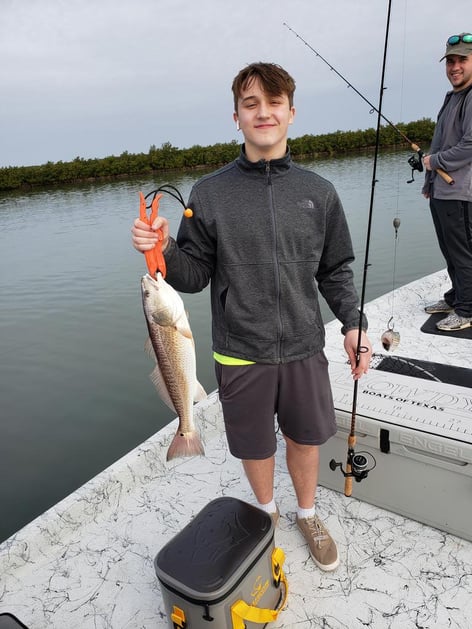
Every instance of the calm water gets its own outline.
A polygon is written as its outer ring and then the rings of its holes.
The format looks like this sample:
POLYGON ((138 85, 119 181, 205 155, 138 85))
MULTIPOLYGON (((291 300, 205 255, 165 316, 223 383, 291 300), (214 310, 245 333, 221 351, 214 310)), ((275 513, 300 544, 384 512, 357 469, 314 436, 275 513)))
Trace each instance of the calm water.
MULTIPOLYGON (((172 176, 158 180, 151 179, 83 186, 62 190, 0 196, 0 356, 0 541, 64 497, 172 420, 175 415, 160 401, 148 377, 152 364, 143 351, 146 329, 141 305, 139 277, 145 272, 144 258, 130 246, 130 226, 138 210, 138 190, 146 193, 162 183, 173 183, 186 198, 196 176, 172 176)), ((366 293, 367 300, 444 266, 437 246, 426 201, 421 197, 421 175, 415 183, 405 184, 411 173, 407 164, 408 152, 381 156, 378 166, 366 293), (402 220, 396 241, 392 223, 395 216, 402 220)), ((363 271, 372 174, 371 156, 313 162, 309 166, 335 183, 346 210, 357 257, 354 267, 359 289, 363 271)), ((196 344, 199 379, 209 392, 215 388, 210 340, 208 289, 199 295, 184 295, 196 344)), ((161 210, 171 221, 174 234, 183 209, 169 196, 161 201, 161 210)), ((325 310, 326 321, 333 317, 325 310)))

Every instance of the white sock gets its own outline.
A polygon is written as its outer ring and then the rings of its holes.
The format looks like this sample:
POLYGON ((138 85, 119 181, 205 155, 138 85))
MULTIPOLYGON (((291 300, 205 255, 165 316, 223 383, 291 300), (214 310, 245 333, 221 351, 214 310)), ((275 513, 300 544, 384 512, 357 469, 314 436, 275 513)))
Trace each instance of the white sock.
POLYGON ((275 504, 275 499, 272 499, 269 503, 263 504, 257 502, 257 506, 262 510, 268 513, 276 513, 277 509, 276 502, 275 504))
POLYGON ((308 509, 302 508, 298 506, 297 509, 297 517, 300 519, 310 518, 314 516, 315 514, 315 506, 312 506, 314 507, 308 509))

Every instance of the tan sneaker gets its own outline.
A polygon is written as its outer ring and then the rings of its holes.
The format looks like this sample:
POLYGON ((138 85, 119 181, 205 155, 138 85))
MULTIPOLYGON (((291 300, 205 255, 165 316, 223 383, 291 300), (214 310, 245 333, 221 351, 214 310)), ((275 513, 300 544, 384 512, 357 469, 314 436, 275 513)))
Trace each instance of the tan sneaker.
POLYGON ((309 518, 297 518, 296 521, 299 529, 303 535, 309 546, 310 553, 316 565, 323 571, 331 571, 336 569, 339 564, 339 558, 336 545, 322 521, 316 515, 309 518))

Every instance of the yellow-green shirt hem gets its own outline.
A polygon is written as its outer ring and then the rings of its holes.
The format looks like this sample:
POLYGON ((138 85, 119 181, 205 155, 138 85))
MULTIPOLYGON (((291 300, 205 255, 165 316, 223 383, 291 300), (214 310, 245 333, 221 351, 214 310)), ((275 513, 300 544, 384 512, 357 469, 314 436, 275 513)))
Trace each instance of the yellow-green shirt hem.
POLYGON ((234 366, 243 365, 250 365, 256 362, 224 355, 214 352, 213 355, 214 360, 221 364, 226 365, 234 366))

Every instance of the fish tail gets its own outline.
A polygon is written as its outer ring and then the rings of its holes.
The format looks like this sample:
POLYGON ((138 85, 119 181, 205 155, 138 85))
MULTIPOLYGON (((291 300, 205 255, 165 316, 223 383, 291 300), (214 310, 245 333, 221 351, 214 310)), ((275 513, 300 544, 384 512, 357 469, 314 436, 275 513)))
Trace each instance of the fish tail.
POLYGON ((169 447, 167 454, 167 461, 179 457, 186 457, 204 454, 204 448, 199 435, 196 430, 185 433, 179 430, 178 430, 173 439, 169 447))

